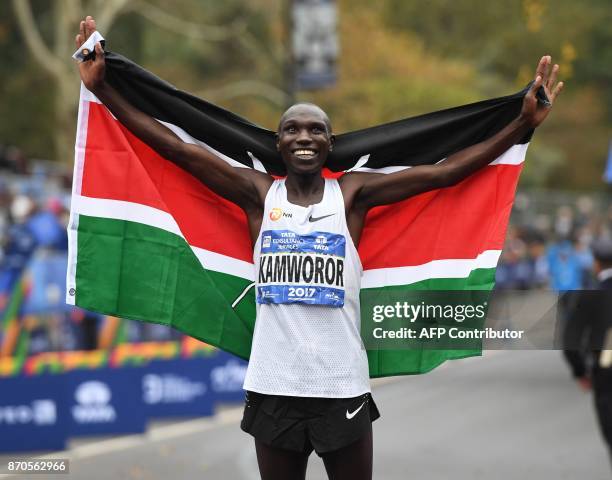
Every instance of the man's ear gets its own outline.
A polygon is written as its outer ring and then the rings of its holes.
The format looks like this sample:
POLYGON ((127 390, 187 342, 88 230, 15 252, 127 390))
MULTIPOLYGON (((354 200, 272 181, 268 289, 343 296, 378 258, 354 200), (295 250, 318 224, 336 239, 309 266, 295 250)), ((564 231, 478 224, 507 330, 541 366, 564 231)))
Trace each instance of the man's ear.
POLYGON ((275 133, 275 137, 276 147, 277 151, 280 151, 279 144, 279 134, 277 133, 275 133))
POLYGON ((330 144, 329 151, 332 151, 335 144, 335 139, 336 139, 335 135, 332 134, 330 137, 330 144))

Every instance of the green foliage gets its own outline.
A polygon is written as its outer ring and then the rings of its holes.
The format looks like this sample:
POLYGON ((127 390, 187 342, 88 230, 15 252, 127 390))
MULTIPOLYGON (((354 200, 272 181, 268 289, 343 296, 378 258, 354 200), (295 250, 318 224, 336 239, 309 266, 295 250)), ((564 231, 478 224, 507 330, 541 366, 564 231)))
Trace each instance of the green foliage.
POLYGON ((422 2, 410 2, 402 0, 385 0, 384 12, 385 22, 398 32, 412 32, 427 40, 428 47, 432 54, 451 59, 461 59, 477 68, 481 75, 491 75, 504 81, 497 84, 497 92, 487 88, 487 95, 499 95, 501 85, 513 85, 516 90, 533 77, 533 71, 541 55, 550 53, 561 68, 560 78, 566 81, 566 88, 550 120, 537 133, 529 153, 525 179, 527 183, 556 187, 583 188, 604 188, 600 180, 609 139, 612 120, 612 49, 612 11, 609 0, 588 0, 577 2, 573 0, 502 0, 487 3, 485 9, 481 0, 429 0, 425 9, 422 2))
POLYGON ((10 2, 0 2, 0 84, 1 88, 0 115, 0 144, 11 144, 26 148, 30 155, 40 158, 47 158, 52 145, 50 132, 48 126, 49 120, 52 116, 53 89, 49 87, 51 79, 37 67, 22 46, 23 41, 12 19, 10 2))

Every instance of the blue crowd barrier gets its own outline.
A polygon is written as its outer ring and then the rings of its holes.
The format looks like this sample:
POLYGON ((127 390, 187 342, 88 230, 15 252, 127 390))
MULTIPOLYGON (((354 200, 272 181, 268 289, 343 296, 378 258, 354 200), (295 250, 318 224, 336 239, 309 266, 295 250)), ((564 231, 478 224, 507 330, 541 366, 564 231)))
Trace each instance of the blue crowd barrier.
POLYGON ((0 452, 11 452, 45 450, 59 450, 64 449, 68 435, 68 414, 64 386, 64 375, 41 375, 34 377, 23 377, 5 378, 0 381, 0 452))
POLYGON ((117 434, 144 433, 148 419, 213 415, 215 404, 243 402, 244 394, 242 387, 247 363, 225 352, 218 351, 209 357, 152 361, 143 367, 107 367, 84 370, 75 370, 60 374, 0 378, 0 452, 63 450, 69 437, 117 434))
POLYGON ((154 361, 141 373, 140 380, 145 414, 149 418, 155 418, 189 416, 206 416, 214 414, 213 403, 213 393, 208 380, 212 362, 197 358, 159 361, 154 361))
POLYGON ((146 428, 146 419, 142 399, 142 391, 140 383, 143 368, 104 368, 93 370, 76 370, 65 374, 65 386, 69 413, 68 432, 70 436, 87 436, 99 434, 114 434, 143 433, 146 428))

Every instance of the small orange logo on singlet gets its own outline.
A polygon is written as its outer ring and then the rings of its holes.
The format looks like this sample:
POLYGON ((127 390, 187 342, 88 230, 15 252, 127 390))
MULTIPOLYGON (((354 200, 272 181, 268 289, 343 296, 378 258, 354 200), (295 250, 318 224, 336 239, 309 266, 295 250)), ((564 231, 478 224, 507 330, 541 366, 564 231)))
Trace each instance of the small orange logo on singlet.
POLYGON ((273 208, 270 212, 269 216, 272 221, 276 221, 280 219, 282 215, 282 209, 278 208, 273 208))

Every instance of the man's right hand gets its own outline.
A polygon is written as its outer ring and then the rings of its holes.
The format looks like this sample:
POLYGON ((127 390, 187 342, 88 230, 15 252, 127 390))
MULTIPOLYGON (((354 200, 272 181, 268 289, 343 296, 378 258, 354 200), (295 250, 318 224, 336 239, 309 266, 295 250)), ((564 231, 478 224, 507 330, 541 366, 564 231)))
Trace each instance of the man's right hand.
MULTIPOLYGON (((93 92, 104 83, 105 71, 105 64, 104 53, 101 45, 98 41, 95 46, 95 60, 90 60, 79 63, 79 69, 81 78, 86 88, 93 92)), ((83 43, 96 31, 96 26, 95 21, 91 16, 87 16, 86 19, 80 22, 80 33, 76 36, 75 40, 77 48, 80 48, 83 43)))

